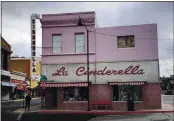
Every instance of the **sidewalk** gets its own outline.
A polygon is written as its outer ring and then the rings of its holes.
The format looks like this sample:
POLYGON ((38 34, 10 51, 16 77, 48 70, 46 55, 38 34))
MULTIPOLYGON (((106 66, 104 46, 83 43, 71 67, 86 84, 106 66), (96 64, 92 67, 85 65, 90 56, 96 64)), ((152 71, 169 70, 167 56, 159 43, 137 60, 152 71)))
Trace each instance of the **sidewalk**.
POLYGON ((21 121, 30 121, 30 120, 34 121, 39 120, 44 121, 48 121, 49 119, 53 119, 57 120, 61 119, 65 121, 67 121, 72 120, 74 116, 76 118, 73 120, 80 121, 174 121, 174 110, 154 110, 128 111, 118 111, 100 110, 93 110, 89 111, 81 110, 42 110, 40 109, 41 105, 36 105, 38 106, 31 106, 31 111, 27 112, 24 111, 24 109, 19 109, 13 112, 21 114, 18 116, 18 120, 21 121), (83 116, 83 120, 81 119, 83 116), (68 117, 68 120, 67 119, 68 117))
MULTIPOLYGON (((68 114, 66 113, 77 114, 104 114, 109 115, 124 114, 138 114, 153 113, 174 113, 174 107, 171 106, 173 105, 163 104, 162 105, 162 109, 145 110, 127 111, 123 111, 107 110, 93 110, 89 111, 83 110, 43 110, 41 109, 41 105, 31 106, 29 113, 30 112, 38 112, 44 114, 57 114, 55 113, 59 114, 64 113, 68 114)), ((16 113, 21 113, 25 112, 24 109, 19 109, 14 111, 16 113)))
MULTIPOLYGON (((37 112, 41 110, 41 105, 40 104, 38 105, 32 106, 30 107, 30 111, 26 111, 27 112, 37 112)), ((26 110, 22 108, 20 109, 18 109, 12 112, 16 113, 24 113, 25 111, 26 110)))
MULTIPOLYGON (((5 103, 14 102, 19 102, 24 100, 22 99, 16 99, 18 100, 13 100, 5 101, 1 101, 1 103, 5 103)), ((36 98, 32 98, 32 100, 36 100, 41 98, 42 97, 38 97, 36 98)))

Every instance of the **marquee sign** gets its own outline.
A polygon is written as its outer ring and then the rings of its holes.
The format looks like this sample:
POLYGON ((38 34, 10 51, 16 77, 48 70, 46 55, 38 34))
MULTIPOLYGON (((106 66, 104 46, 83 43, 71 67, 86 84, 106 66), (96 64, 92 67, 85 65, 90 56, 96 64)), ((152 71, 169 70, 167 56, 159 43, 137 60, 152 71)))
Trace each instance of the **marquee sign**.
POLYGON ((107 84, 110 80, 110 82, 119 81, 123 81, 127 82, 132 81, 144 81, 148 82, 153 83, 159 82, 159 78, 158 61, 141 61, 139 62, 107 62, 91 63, 89 66, 89 72, 87 70, 87 65, 86 63, 82 64, 83 63, 77 64, 60 64, 42 65, 42 74, 47 76, 48 81, 52 80, 56 82, 82 82, 86 82, 87 80, 87 75, 89 74, 89 79, 92 83, 99 84, 107 84))
POLYGON ((36 57, 35 59, 36 55, 36 40, 35 42, 36 38, 36 19, 40 19, 40 15, 38 14, 32 14, 31 17, 31 52, 32 62, 31 60, 32 66, 32 77, 33 79, 36 75, 36 57))

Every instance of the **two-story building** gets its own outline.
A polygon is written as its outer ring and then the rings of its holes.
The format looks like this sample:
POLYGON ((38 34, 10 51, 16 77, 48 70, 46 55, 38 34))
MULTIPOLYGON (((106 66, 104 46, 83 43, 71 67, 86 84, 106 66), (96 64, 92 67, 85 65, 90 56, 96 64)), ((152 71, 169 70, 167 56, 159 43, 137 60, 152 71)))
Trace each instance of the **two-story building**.
POLYGON ((135 110, 144 109, 150 109, 161 108, 161 96, 159 76, 158 42, 157 37, 157 24, 152 24, 136 25, 112 27, 97 28, 95 27, 96 17, 95 12, 78 12, 80 13, 48 14, 42 15, 41 21, 42 27, 42 49, 41 74, 46 75, 48 80, 45 84, 45 105, 47 109, 51 108, 64 109, 82 109, 86 110, 88 105, 88 91, 87 74, 89 74, 89 79, 90 83, 89 90, 89 94, 90 108, 93 109, 91 102, 97 100, 107 100, 112 101, 112 109, 117 110, 127 110, 127 93, 130 92, 130 86, 132 94, 131 96, 135 103, 135 110), (85 26, 78 26, 79 15, 83 19, 89 32, 89 57, 90 65, 89 72, 87 72, 87 34, 85 26))
POLYGON ((11 83, 10 82, 11 78, 9 69, 10 61, 11 53, 12 53, 11 49, 11 45, 2 37, 1 38, 1 99, 4 100, 8 100, 10 99, 10 95, 12 92, 13 88, 14 88, 17 86, 11 83))
MULTIPOLYGON (((24 73, 26 73, 26 77, 25 79, 27 83, 27 87, 32 93, 33 91, 32 96, 34 96, 35 95, 36 97, 36 91, 32 90, 38 86, 38 82, 40 81, 40 65, 41 57, 36 57, 36 75, 33 79, 32 74, 32 68, 31 64, 32 66, 31 58, 18 57, 18 58, 13 57, 12 59, 11 57, 10 64, 10 70, 13 70, 18 71, 24 73), (30 88, 32 89, 29 89, 30 88)), ((38 94, 37 95, 38 97, 38 94)))

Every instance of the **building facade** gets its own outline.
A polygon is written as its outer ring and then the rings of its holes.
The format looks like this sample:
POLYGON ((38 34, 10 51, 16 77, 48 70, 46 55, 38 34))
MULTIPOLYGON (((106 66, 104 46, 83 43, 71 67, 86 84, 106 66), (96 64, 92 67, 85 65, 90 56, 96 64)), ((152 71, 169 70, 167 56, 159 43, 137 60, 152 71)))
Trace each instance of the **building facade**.
POLYGON ((10 100, 10 95, 12 91, 12 88, 16 87, 15 86, 14 84, 10 83, 10 78, 11 80, 9 68, 10 64, 11 63, 9 63, 12 51, 11 50, 11 45, 8 43, 7 42, 2 36, 1 38, 1 99, 4 100, 10 100))
POLYGON ((31 89, 32 88, 36 88, 34 87, 38 86, 38 82, 40 81, 40 63, 41 59, 40 57, 36 57, 36 75, 33 79, 31 72, 32 71, 31 66, 31 58, 13 58, 15 57, 11 58, 10 63, 10 70, 15 70, 21 72, 26 73, 27 81, 27 82, 31 89))
POLYGON ((15 88, 13 88, 11 95, 10 94, 11 99, 23 99, 23 95, 24 97, 28 91, 28 84, 26 78, 26 73, 18 72, 19 71, 10 70, 11 78, 10 82, 15 85, 16 85, 15 88))
POLYGON ((131 98, 134 99, 135 110, 144 109, 150 109, 161 108, 161 94, 159 76, 158 42, 157 39, 157 24, 134 25, 130 26, 109 27, 101 28, 95 28, 96 17, 95 12, 78 12, 80 13, 50 14, 42 15, 41 23, 42 25, 42 49, 41 74, 47 76, 47 80, 44 85, 45 89, 45 105, 47 109, 75 109, 79 110, 82 109, 86 110, 88 105, 88 91, 87 74, 90 75, 89 79, 90 83, 89 88, 89 94, 90 108, 93 109, 92 102, 95 101, 101 101, 103 100, 112 102, 111 107, 115 110, 127 110, 127 101, 128 97, 127 93, 131 91, 131 98), (87 34, 85 26, 78 26, 79 15, 84 21, 86 26, 89 31, 89 58, 90 64, 89 72, 87 72, 87 34))

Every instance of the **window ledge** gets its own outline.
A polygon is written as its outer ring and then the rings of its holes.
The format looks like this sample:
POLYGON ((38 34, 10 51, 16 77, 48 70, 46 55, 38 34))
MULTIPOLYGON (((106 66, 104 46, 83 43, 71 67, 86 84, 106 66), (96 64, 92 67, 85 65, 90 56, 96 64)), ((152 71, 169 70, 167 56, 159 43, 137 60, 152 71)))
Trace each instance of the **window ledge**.
POLYGON ((126 49, 124 50, 129 49, 135 49, 135 47, 131 47, 127 48, 116 48, 122 50, 122 49, 126 49))
MULTIPOLYGON (((60 54, 44 54, 40 56, 63 56, 76 55, 86 55, 88 53, 64 53, 60 54)), ((96 53, 94 52, 90 52, 89 55, 94 55, 96 53)))
MULTIPOLYGON (((136 103, 143 103, 143 101, 133 101, 136 103)), ((124 102, 124 103, 128 101, 112 101, 115 102, 124 102)))
POLYGON ((63 103, 87 103, 89 101, 63 101, 63 103))

